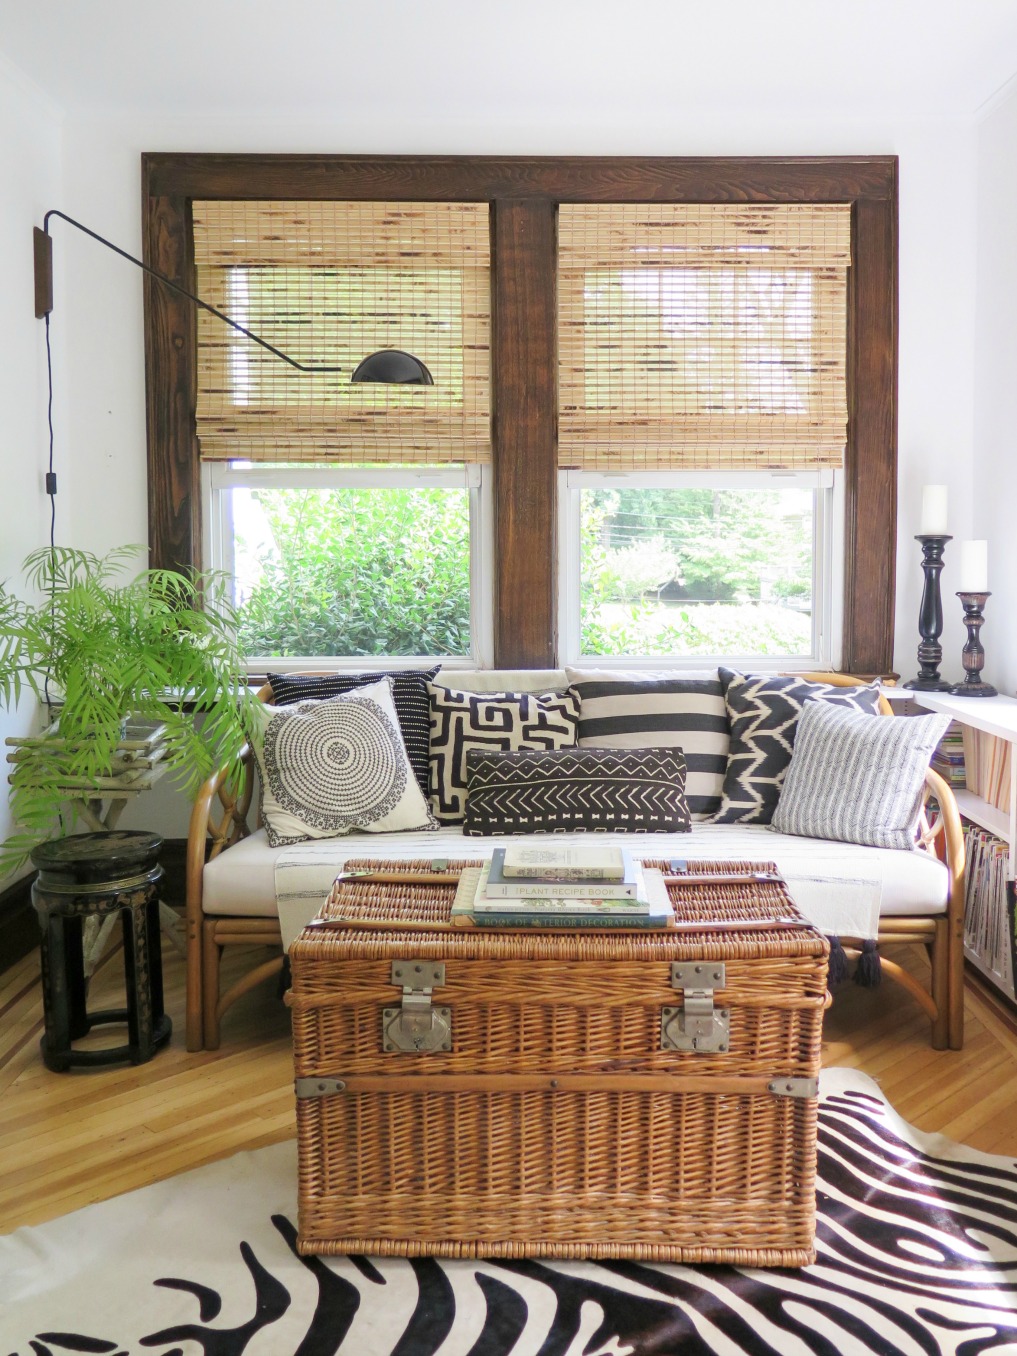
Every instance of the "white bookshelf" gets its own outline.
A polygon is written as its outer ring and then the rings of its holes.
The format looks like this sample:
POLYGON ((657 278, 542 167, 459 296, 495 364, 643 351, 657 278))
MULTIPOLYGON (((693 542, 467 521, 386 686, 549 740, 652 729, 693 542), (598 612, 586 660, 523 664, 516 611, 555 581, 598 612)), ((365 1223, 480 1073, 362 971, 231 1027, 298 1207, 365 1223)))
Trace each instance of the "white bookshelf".
MULTIPOLYGON (((989 698, 972 698, 893 687, 882 690, 891 703, 909 700, 921 709, 948 715, 959 724, 994 736, 1010 744, 1010 809, 1006 813, 970 790, 955 788, 954 793, 961 815, 1001 840, 1007 848, 1006 876, 1012 891, 1017 869, 1017 748, 1017 699, 1001 695, 989 698)), ((965 958, 1013 1003, 1016 997, 1011 948, 1002 941, 1011 924, 1006 899, 991 893, 988 897, 973 895, 969 884, 966 917, 965 958), (971 921, 972 915, 987 908, 992 945, 985 951, 970 945, 969 941, 985 936, 971 921)))
MULTIPOLYGON (((881 692, 893 703, 908 700, 925 710, 948 715, 959 724, 993 735, 1013 745, 1017 743, 1017 699, 1001 695, 987 698, 961 697, 946 693, 923 692, 901 687, 884 687, 881 692)), ((1009 849, 1008 877, 1013 881, 1017 864, 1017 757, 1012 750, 1010 773, 1010 810, 1006 813, 969 790, 955 789, 955 797, 962 815, 1003 840, 1009 849)))

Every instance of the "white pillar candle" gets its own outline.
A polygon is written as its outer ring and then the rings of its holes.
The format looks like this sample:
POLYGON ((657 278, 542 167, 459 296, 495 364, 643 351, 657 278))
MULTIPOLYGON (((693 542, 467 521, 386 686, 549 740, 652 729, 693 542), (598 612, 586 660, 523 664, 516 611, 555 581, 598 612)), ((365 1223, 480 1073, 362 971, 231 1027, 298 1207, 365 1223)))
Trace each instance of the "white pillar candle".
POLYGON ((947 485, 928 485, 923 487, 920 535, 947 535, 947 485))
POLYGON ((987 542, 983 540, 961 541, 957 591, 962 592, 976 593, 988 591, 987 578, 987 542))

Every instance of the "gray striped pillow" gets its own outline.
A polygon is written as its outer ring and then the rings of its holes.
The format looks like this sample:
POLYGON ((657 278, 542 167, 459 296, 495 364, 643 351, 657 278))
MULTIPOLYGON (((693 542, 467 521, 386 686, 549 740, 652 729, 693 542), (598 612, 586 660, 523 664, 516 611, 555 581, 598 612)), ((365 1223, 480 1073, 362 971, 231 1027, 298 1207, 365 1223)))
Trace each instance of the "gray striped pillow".
POLYGON ((694 820, 703 820, 719 810, 729 748, 729 727, 723 690, 717 669, 667 674, 566 668, 571 691, 580 700, 578 742, 580 747, 681 749, 687 764, 686 792, 688 805, 694 820))
POLYGON ((806 704, 799 719, 794 749, 771 826, 778 832, 904 850, 913 848, 921 806, 925 772, 936 747, 951 722, 950 716, 930 714, 918 717, 886 718, 814 702, 806 704))

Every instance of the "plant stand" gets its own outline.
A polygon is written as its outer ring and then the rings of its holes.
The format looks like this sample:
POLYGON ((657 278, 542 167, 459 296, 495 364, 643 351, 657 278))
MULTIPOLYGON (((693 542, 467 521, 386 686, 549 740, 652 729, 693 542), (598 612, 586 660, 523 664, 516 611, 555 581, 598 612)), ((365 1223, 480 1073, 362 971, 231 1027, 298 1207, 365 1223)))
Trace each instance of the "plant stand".
POLYGON ((43 1061, 52 1071, 101 1066, 127 1061, 137 1064, 148 1061, 169 1038, 173 1024, 164 1011, 159 918, 159 884, 164 873, 157 859, 163 840, 156 834, 115 830, 74 835, 42 844, 31 853, 39 874, 31 890, 42 931, 41 952, 45 1031, 41 1043, 43 1061), (84 933, 88 921, 118 919, 123 923, 125 1007, 88 1012, 84 933), (109 1049, 75 1050, 72 1045, 96 1025, 126 1022, 129 1041, 109 1049))

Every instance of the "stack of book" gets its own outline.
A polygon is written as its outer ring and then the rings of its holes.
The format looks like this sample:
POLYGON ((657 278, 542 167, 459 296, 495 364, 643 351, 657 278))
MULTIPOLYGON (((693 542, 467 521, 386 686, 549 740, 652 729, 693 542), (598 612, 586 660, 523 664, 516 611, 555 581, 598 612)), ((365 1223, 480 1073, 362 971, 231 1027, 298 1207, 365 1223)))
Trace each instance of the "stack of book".
POLYGON ((454 926, 565 928, 663 928, 675 926, 675 918, 661 871, 643 869, 624 850, 613 848, 512 847, 494 850, 490 864, 463 870, 450 916, 454 926))
POLYGON ((951 788, 966 788, 966 766, 963 731, 958 722, 953 722, 940 742, 931 760, 932 769, 943 777, 951 788))

